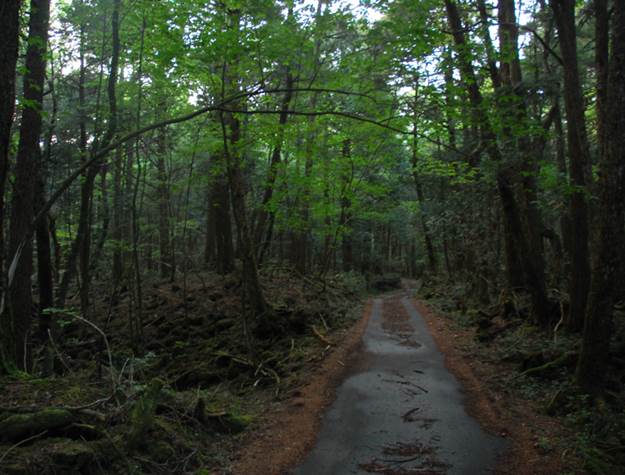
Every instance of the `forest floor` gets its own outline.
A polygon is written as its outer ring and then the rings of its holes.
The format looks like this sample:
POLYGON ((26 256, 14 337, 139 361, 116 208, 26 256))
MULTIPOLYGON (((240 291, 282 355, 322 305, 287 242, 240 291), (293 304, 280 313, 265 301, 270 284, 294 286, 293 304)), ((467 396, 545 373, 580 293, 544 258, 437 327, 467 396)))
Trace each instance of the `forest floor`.
POLYGON ((132 298, 127 289, 100 288, 90 320, 98 329, 79 319, 71 309, 57 310, 54 315, 66 335, 45 352, 35 351, 35 365, 32 374, 40 374, 46 360, 53 360, 57 375, 42 378, 20 373, 0 380, 0 473, 10 475, 85 474, 206 474, 231 472, 235 454, 242 441, 262 430, 266 414, 271 414, 292 398, 319 366, 342 359, 345 349, 336 350, 336 342, 358 340, 345 330, 360 318, 365 280, 353 274, 330 276, 323 280, 301 276, 282 266, 269 266, 262 273, 262 286, 274 310, 272 317, 281 324, 270 333, 248 317, 241 303, 242 290, 237 275, 223 277, 208 273, 191 274, 186 282, 147 281, 143 294, 143 349, 136 352, 130 324, 132 298))
MULTIPOLYGON (((504 376, 507 369, 481 356, 474 329, 460 326, 454 319, 434 312, 421 301, 413 299, 414 291, 389 292, 377 300, 370 300, 362 319, 324 365, 316 369, 312 378, 273 414, 268 416, 261 432, 252 434, 246 439, 232 473, 251 475, 374 473, 394 475, 413 473, 492 473, 486 467, 492 464, 495 473, 505 475, 587 473, 569 444, 573 434, 561 421, 545 414, 540 405, 511 393, 495 382, 504 376)), ((415 282, 405 281, 410 288, 415 282)))
POLYGON ((476 417, 487 430, 504 435, 512 445, 499 467, 501 473, 528 474, 622 474, 625 465, 625 319, 617 312, 611 350, 612 357, 608 384, 601 397, 594 401, 579 392, 574 382, 574 371, 580 344, 580 335, 571 335, 556 327, 555 331, 543 331, 528 323, 528 304, 523 296, 514 296, 512 315, 502 316, 502 301, 485 307, 465 297, 468 293, 466 286, 433 280, 421 287, 416 303, 439 347, 446 357, 447 366, 461 382, 465 390, 469 412, 476 417))
MULTIPOLYGON (((597 410, 574 390, 570 375, 570 357, 579 341, 565 335, 546 335, 526 324, 522 316, 505 319, 493 312, 484 323, 485 311, 458 305, 457 290, 447 285, 407 283, 421 289, 418 294, 410 289, 383 294, 363 308, 364 280, 353 274, 335 275, 322 282, 281 267, 267 267, 261 281, 283 329, 271 335, 254 335, 254 322, 244 320, 238 277, 201 273, 189 277, 187 283, 155 281, 144 287, 144 349, 138 357, 133 349, 129 320, 132 299, 127 291, 102 288, 93 313, 93 321, 107 337, 105 342, 98 331, 73 317, 69 309, 56 315, 67 336, 50 350, 59 375, 44 378, 19 374, 0 382, 0 473, 10 475, 146 473, 157 474, 283 475, 306 460, 315 446, 334 402, 340 400, 342 383, 367 369, 366 333, 376 319, 380 338, 390 336, 401 348, 413 350, 410 327, 419 327, 411 314, 416 308, 426 325, 444 359, 445 367, 460 382, 464 396, 460 405, 488 434, 507 445, 495 474, 622 474, 625 432, 618 393, 597 410)), ((386 454, 401 459, 445 452, 438 447, 396 445, 386 454)), ((431 457, 432 466, 418 468, 418 473, 454 473, 452 468, 431 457)), ((389 470, 371 463, 360 468, 362 473, 412 473, 399 466, 389 470)), ((40 370, 47 354, 37 354, 35 372, 40 370)), ((408 419, 432 419, 408 410, 408 419)))

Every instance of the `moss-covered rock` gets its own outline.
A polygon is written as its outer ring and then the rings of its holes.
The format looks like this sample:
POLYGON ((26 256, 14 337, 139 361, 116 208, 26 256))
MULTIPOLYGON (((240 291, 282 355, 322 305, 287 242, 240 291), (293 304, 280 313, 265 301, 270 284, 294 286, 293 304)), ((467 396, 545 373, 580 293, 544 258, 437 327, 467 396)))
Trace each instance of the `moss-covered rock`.
POLYGON ((12 441, 18 441, 22 439, 42 432, 61 428, 71 424, 74 420, 73 414, 67 410, 54 408, 49 408, 37 412, 24 414, 14 414, 0 421, 0 438, 12 441))
POLYGON ((150 430, 153 425, 157 407, 163 386, 163 382, 156 378, 151 381, 143 394, 135 404, 131 413, 131 426, 128 438, 128 446, 131 451, 136 449, 144 445, 146 433, 150 430))

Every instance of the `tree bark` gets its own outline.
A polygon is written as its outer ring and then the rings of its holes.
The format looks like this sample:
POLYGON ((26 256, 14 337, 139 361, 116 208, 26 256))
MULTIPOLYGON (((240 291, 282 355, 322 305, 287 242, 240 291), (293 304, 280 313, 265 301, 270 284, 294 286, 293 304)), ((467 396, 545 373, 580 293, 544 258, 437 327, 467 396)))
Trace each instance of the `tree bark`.
POLYGON ((172 247, 170 237, 170 199, 168 177, 166 166, 166 153, 167 149, 166 138, 166 129, 163 128, 158 130, 158 137, 157 142, 158 146, 157 155, 157 184, 156 191, 157 195, 156 200, 158 204, 159 216, 159 227, 160 273, 163 278, 169 277, 173 280, 174 266, 172 255, 172 247))
POLYGON ((18 56, 19 30, 19 15, 21 0, 4 0, 0 12, 0 66, 0 82, 1 86, 0 91, 0 271, 4 268, 4 227, 5 205, 4 198, 8 167, 11 131, 14 115, 15 99, 16 64, 18 56))
POLYGON ((339 227, 341 230, 341 250, 343 271, 348 272, 354 269, 353 254, 353 246, 351 222, 351 200, 349 196, 351 185, 353 178, 353 165, 351 155, 351 139, 346 139, 343 141, 342 156, 343 160, 349 163, 349 170, 342 173, 343 190, 341 198, 341 211, 339 223, 339 227))
POLYGON ((34 217, 35 195, 41 151, 39 145, 42 130, 43 92, 45 78, 46 58, 50 4, 49 0, 32 0, 29 24, 28 45, 26 55, 26 72, 24 76, 24 101, 27 105, 24 109, 21 122, 14 186, 11 207, 11 215, 9 249, 11 257, 21 252, 21 257, 18 261, 10 291, 10 307, 13 335, 13 348, 8 351, 12 358, 11 363, 23 370, 28 370, 30 366, 27 341, 32 309, 31 275, 32 271, 32 239, 23 240, 31 231, 31 223, 34 217))
POLYGON ((612 315, 615 298, 623 282, 622 267, 624 241, 625 213, 625 137, 625 43, 625 3, 616 1, 613 7, 612 34, 612 50, 609 62, 605 115, 605 142, 600 159, 598 226, 599 234, 593 267, 592 280, 584 328, 582 347, 577 369, 577 381, 581 388, 590 393, 594 393, 600 390, 606 376, 612 330, 612 315))
POLYGON ((424 196, 418 170, 418 157, 417 122, 418 106, 417 108, 418 79, 415 79, 414 90, 415 88, 415 97, 413 107, 413 126, 412 149, 412 172, 415 188, 420 209, 419 210, 422 232, 428 258, 429 267, 431 272, 435 273, 437 269, 437 262, 436 255, 434 250, 433 241, 429 228, 424 208, 424 196))
MULTIPOLYGON (((44 312, 47 309, 53 307, 54 302, 53 285, 53 270, 50 233, 50 222, 47 215, 37 223, 36 235, 37 251, 37 271, 39 290, 39 337, 40 341, 46 341, 48 336, 48 331, 51 327, 50 316, 44 312)), ((36 187, 36 209, 39 209, 45 202, 45 190, 43 178, 39 175, 36 187)))
POLYGON ((122 180, 122 150, 121 146, 116 149, 116 158, 113 167, 113 210, 112 229, 111 236, 113 240, 112 275, 113 285, 117 286, 122 279, 123 271, 123 253, 122 251, 125 246, 122 221, 123 207, 122 180))
POLYGON ((218 169, 218 173, 211 187, 209 206, 209 220, 211 227, 208 231, 212 236, 215 246, 215 253, 217 272, 223 275, 230 273, 234 270, 234 252, 231 219, 230 208, 230 200, 228 180, 228 175, 226 171, 225 156, 220 155, 216 161, 216 166, 218 169))
POLYGON ((514 0, 499 0, 498 8, 500 47, 500 73, 501 83, 499 93, 504 95, 500 99, 500 111, 504 124, 504 155, 514 157, 519 163, 521 189, 519 193, 520 210, 527 242, 527 254, 521 256, 527 261, 531 261, 533 281, 525 283, 528 288, 535 288, 541 295, 540 300, 545 308, 533 308, 540 324, 545 325, 549 323, 549 307, 546 297, 545 264, 542 232, 544 228, 539 210, 537 206, 538 194, 536 179, 538 172, 538 161, 543 147, 534 147, 528 135, 529 120, 525 98, 522 92, 522 76, 518 46, 518 28, 514 0))
MULTIPOLYGON (((308 117, 306 136, 304 174, 305 178, 300 203, 299 217, 301 221, 300 226, 293 234, 293 239, 292 246, 295 248, 291 252, 293 263, 298 271, 303 274, 305 273, 312 253, 310 247, 310 216, 311 180, 314 162, 314 145, 317 134, 315 128, 315 116, 312 115, 308 117)), ((315 71, 313 71, 313 81, 318 72, 320 67, 321 37, 317 29, 315 35, 314 61, 315 71)), ((319 22, 321 17, 324 0, 318 0, 315 16, 315 23, 318 28, 319 22)), ((316 110, 318 99, 318 92, 313 92, 310 102, 310 110, 316 110)), ((327 2, 328 7, 331 2, 327 2)))
MULTIPOLYGON (((266 301, 260 284, 256 259, 256 252, 252 238, 252 232, 248 220, 245 197, 247 192, 243 172, 242 156, 240 148, 241 130, 241 123, 236 113, 220 111, 220 116, 223 133, 226 164, 231 202, 239 240, 239 252, 242 263, 242 278, 246 297, 253 317, 262 319, 261 324, 267 319, 267 312, 270 308, 266 301)), ((230 64, 224 62, 223 73, 223 82, 226 90, 234 95, 238 90, 238 57, 236 53, 230 64)), ((238 35, 240 26, 240 11, 230 10, 228 14, 228 29, 234 32, 238 35)))
MULTIPOLYGON (((20 0, 6 0, 2 3, 0 18, 0 67, 0 117, 0 274, 4 275, 4 252, 5 190, 8 168, 11 129, 14 116, 15 96, 16 65, 18 56, 20 0)), ((0 374, 9 370, 14 364, 14 338, 12 330, 12 320, 9 312, 4 312, 0 316, 0 374)), ((0 284, 4 293, 6 284, 3 277, 0 284)))
POLYGON ((283 97, 280 111, 278 129, 276 140, 271 156, 263 197, 259 211, 254 234, 254 240, 259 249, 258 256, 258 262, 261 263, 264 253, 269 246, 275 215, 272 211, 268 210, 276 184, 281 158, 282 148, 284 140, 284 131, 288 118, 288 113, 293 94, 292 90, 294 83, 294 78, 288 67, 285 76, 285 87, 287 90, 283 97))
POLYGON ((569 204, 571 223, 573 233, 570 240, 571 262, 571 271, 569 289, 570 306, 566 321, 566 327, 573 331, 579 331, 583 327, 590 281, 590 270, 588 236, 588 215, 586 199, 588 168, 590 164, 590 156, 584 112, 584 102, 578 70, 575 17, 575 0, 551 0, 550 4, 553 10, 558 31, 564 76, 564 95, 567 124, 567 138, 570 161, 569 171, 572 190, 569 204))
POLYGON ((596 99, 597 127, 597 134, 600 152, 603 149, 605 140, 605 116, 606 110, 609 52, 609 25, 608 0, 594 0, 595 26, 595 58, 596 86, 597 90, 596 99))

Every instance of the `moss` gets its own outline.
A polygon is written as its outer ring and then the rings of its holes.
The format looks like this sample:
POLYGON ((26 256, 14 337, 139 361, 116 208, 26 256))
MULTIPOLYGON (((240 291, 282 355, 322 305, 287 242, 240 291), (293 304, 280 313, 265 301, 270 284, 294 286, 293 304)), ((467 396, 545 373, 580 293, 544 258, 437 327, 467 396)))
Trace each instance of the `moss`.
POLYGON ((553 371, 558 369, 562 367, 570 365, 576 361, 577 357, 577 353, 564 353, 555 359, 539 366, 531 367, 520 374, 527 376, 540 376, 547 377, 552 374, 553 371))
POLYGON ((51 430, 63 427, 68 425, 74 420, 74 416, 67 410, 53 408, 49 408, 38 412, 26 414, 16 414, 3 419, 0 423, 0 437, 15 441, 47 430, 51 430))
POLYGON ((252 415, 246 414, 229 414, 227 418, 228 420, 228 424, 233 432, 238 432, 242 431, 253 422, 254 418, 252 415))
POLYGON ((130 450, 134 450, 144 445, 145 441, 145 435, 153 426, 156 410, 163 386, 163 382, 159 379, 155 378, 149 384, 145 392, 134 405, 131 414, 131 428, 128 437, 128 445, 130 450))
POLYGON ((83 442, 66 439, 59 439, 50 450, 50 455, 52 462, 60 468, 70 471, 70 473, 82 473, 83 469, 95 461, 95 454, 92 448, 87 444, 83 442))
POLYGON ((166 441, 162 440, 158 440, 151 444, 150 445, 150 456, 158 463, 164 463, 176 455, 176 451, 171 444, 166 441))

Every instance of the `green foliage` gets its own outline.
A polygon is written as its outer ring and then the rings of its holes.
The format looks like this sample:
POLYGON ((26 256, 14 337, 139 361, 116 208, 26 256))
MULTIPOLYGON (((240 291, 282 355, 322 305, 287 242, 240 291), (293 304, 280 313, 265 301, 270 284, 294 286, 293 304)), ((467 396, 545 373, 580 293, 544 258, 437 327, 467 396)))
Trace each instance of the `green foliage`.
POLYGON ((71 324, 74 320, 79 314, 76 310, 68 308, 60 308, 50 307, 43 310, 43 315, 48 315, 55 318, 55 323, 61 328, 65 327, 71 324))

